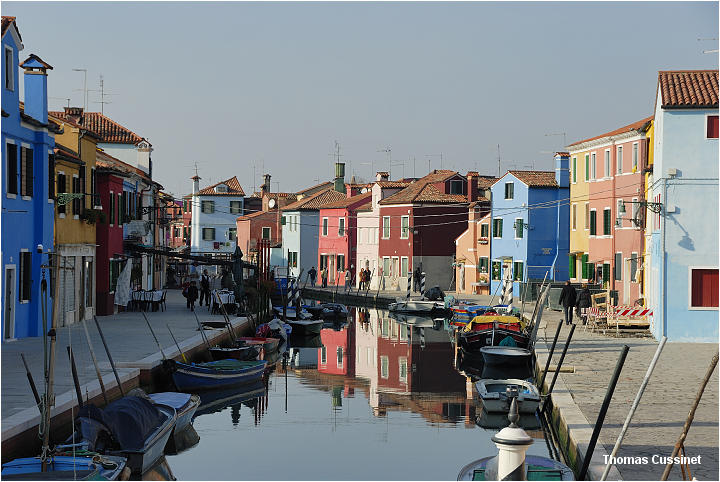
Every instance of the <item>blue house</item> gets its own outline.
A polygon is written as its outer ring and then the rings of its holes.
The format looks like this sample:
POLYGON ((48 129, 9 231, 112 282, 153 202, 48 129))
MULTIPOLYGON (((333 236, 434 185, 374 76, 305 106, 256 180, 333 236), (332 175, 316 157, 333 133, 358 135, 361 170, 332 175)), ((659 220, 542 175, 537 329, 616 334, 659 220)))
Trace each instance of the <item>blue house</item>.
POLYGON ((1 131, 2 153, 2 260, 3 269, 2 318, 3 340, 42 335, 42 304, 47 303, 48 325, 52 314, 50 286, 51 271, 41 268, 49 262, 47 251, 53 250, 54 208, 54 187, 49 173, 53 171, 54 132, 48 124, 47 73, 52 67, 33 54, 19 65, 19 52, 24 48, 14 17, 2 16, 2 41, 4 60, 2 67, 2 127, 1 131), (25 103, 21 103, 19 93, 19 67, 24 69, 25 103), (49 280, 46 294, 41 293, 42 278, 49 280))
POLYGON ((550 280, 563 281, 568 279, 569 227, 569 208, 567 200, 569 196, 569 154, 559 153, 555 155, 556 171, 530 171, 510 170, 491 186, 492 216, 491 237, 491 293, 497 291, 506 268, 511 267, 515 283, 513 293, 519 293, 519 283, 544 278, 546 272, 550 280))
POLYGON ((645 262, 648 285, 646 290, 648 305, 654 312, 652 331, 657 338, 666 335, 670 341, 718 343, 718 254, 720 250, 718 242, 718 70, 703 71, 660 71, 658 77, 653 143, 654 157, 651 177, 648 182, 646 233, 650 234, 645 262))

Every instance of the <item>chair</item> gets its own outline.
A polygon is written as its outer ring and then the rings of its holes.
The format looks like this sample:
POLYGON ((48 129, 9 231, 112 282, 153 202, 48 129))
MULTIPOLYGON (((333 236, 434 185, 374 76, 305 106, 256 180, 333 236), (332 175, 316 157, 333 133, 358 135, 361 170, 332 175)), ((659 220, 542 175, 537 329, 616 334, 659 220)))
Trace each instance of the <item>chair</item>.
POLYGON ((153 296, 153 292, 150 290, 146 291, 143 291, 143 296, 142 311, 148 311, 152 304, 153 296))

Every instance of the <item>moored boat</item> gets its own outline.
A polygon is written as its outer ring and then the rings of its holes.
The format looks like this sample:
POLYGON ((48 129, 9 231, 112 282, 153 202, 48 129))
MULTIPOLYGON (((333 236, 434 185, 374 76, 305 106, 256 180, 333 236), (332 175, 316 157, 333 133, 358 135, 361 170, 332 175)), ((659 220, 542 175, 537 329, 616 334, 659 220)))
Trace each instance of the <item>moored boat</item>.
POLYGON ((347 318, 349 314, 349 310, 345 305, 338 303, 325 303, 321 305, 322 309, 321 316, 326 319, 329 318, 347 318))
MULTIPOLYGON (((530 455, 526 455, 525 460, 525 474, 523 480, 569 481, 575 480, 574 472, 569 467, 561 463, 546 457, 530 455)), ((497 456, 489 456, 472 462, 461 469, 461 470, 456 480, 461 481, 496 480, 497 479, 486 477, 486 471, 497 465, 497 456)))
POLYGON ((266 361, 244 361, 227 359, 204 363, 187 364, 171 360, 165 361, 165 366, 171 371, 173 380, 178 390, 183 391, 191 391, 218 388, 249 383, 259 380, 262 376, 267 363, 266 361))
POLYGON ((399 299, 398 297, 397 301, 388 305, 388 309, 390 312, 411 313, 429 313, 445 311, 444 303, 440 301, 418 300, 413 300, 399 299))
POLYGON ((171 406, 176 410, 177 418, 173 432, 178 433, 186 428, 190 423, 195 412, 200 404, 200 398, 198 395, 179 392, 160 392, 147 395, 155 404, 171 406))
MULTIPOLYGON (((300 311, 298 312, 295 307, 287 306, 284 311, 285 311, 285 318, 288 320, 309 320, 313 318, 313 315, 303 308, 301 307, 300 311)), ((281 317, 283 316, 283 306, 273 306, 273 311, 276 316, 281 317)))
POLYGON ((519 413, 524 414, 534 413, 538 407, 540 402, 540 395, 536 386, 526 380, 516 379, 503 379, 499 380, 483 379, 476 383, 476 387, 479 396, 482 401, 484 409, 488 412, 501 412, 506 414, 510 408, 510 404, 513 397, 516 397, 519 413))
POLYGON ((126 466, 126 461, 125 457, 103 455, 98 457, 87 455, 54 455, 48 458, 46 471, 42 472, 42 462, 40 457, 31 457, 16 459, 2 465, 1 476, 3 480, 120 480, 122 472, 126 466))
POLYGON ((270 352, 278 349, 280 340, 279 338, 269 337, 240 337, 235 339, 240 345, 240 343, 251 346, 261 346, 266 352, 270 352))
POLYGON ((292 335, 305 336, 315 335, 319 334, 322 329, 323 325, 323 320, 291 320, 287 322, 292 328, 292 335))
POLYGON ((224 347, 217 346, 208 348, 208 350, 214 360, 235 359, 244 361, 257 359, 260 350, 256 347, 251 345, 242 345, 244 346, 224 347))
POLYGON ((523 348, 503 346, 485 346, 479 350, 483 358, 483 374, 481 378, 492 379, 500 379, 511 378, 526 379, 532 377, 532 353, 528 350, 523 348))

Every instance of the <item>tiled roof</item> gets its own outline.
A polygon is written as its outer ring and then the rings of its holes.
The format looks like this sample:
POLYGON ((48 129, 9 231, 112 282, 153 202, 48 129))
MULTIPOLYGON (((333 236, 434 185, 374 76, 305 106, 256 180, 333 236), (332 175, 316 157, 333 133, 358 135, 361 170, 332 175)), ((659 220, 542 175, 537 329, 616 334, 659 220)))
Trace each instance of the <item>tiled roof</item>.
POLYGON ((380 204, 407 204, 416 202, 437 203, 451 203, 466 202, 466 196, 450 194, 445 194, 430 184, 444 181, 458 173, 456 171, 446 170, 436 170, 427 175, 398 192, 381 201, 380 204))
POLYGON ((635 130, 639 130, 654 118, 654 116, 650 116, 641 120, 606 133, 576 142, 567 146, 569 147, 612 136, 614 136, 635 130))
POLYGON ((236 176, 232 176, 234 177, 228 179, 199 190, 197 194, 200 195, 214 195, 229 196, 244 196, 245 194, 236 176), (228 192, 216 192, 215 187, 221 184, 225 184, 228 188, 228 192))
MULTIPOLYGON (((270 199, 286 198, 291 199, 296 199, 298 194, 292 193, 269 192, 268 195, 270 199)), ((251 197, 258 198, 262 198, 263 193, 261 192, 254 192, 251 196, 251 197)))
POLYGON ((549 171, 533 171, 511 170, 508 172, 530 187, 558 187, 558 185, 555 176, 555 172, 549 171))
POLYGON ((68 119, 70 115, 80 115, 80 123, 83 127, 92 131, 98 134, 103 142, 113 143, 136 144, 143 140, 148 141, 109 118, 98 112, 84 112, 79 108, 72 107, 70 108, 65 108, 64 111, 52 111, 48 113, 62 120, 68 119))
POLYGON ((327 181, 322 183, 321 183, 297 192, 297 195, 301 195, 304 194, 309 191, 316 191, 319 189, 321 189, 333 186, 333 182, 327 181))
POLYGON ((480 176, 477 181, 478 187, 482 189, 486 189, 493 185, 497 178, 490 176, 480 176))
MULTIPOLYGON (((2 16, 2 22, 1 20, 2 30, 2 36, 4 36, 8 28, 16 19, 16 17, 8 16, 2 16)), ((22 40, 19 30, 17 27, 17 24, 15 24, 15 27, 19 37, 20 37, 21 42, 22 40)))
POLYGON ((344 199, 346 195, 333 189, 328 189, 315 193, 300 200, 285 206, 280 210, 284 211, 313 210, 318 210, 326 204, 344 199))
POLYGON ((420 179, 420 181, 424 181, 432 183, 440 182, 444 181, 457 174, 459 174, 455 171, 449 170, 434 170, 433 172, 427 175, 420 179))
POLYGON ((30 56, 19 65, 21 68, 25 68, 25 65, 28 64, 32 63, 34 61, 41 65, 44 68, 48 70, 53 70, 53 67, 41 59, 41 58, 34 54, 30 54, 30 56))
POLYGON ((718 70, 691 70, 687 71, 659 71, 658 76, 659 89, 662 97, 661 104, 663 108, 707 108, 718 107, 718 70))
POLYGON ((349 198, 345 197, 337 201, 322 206, 323 209, 345 208, 351 205, 364 200, 371 199, 373 193, 369 191, 368 192, 354 196, 349 198))
POLYGON ((384 188, 404 188, 410 185, 411 184, 410 182, 400 181, 376 181, 376 183, 374 183, 384 188))
POLYGON ((414 200, 414 201, 419 202, 451 203, 461 203, 466 201, 466 196, 455 194, 444 194, 434 186, 432 184, 428 184, 421 190, 414 200))
POLYGON ((149 176, 145 172, 140 169, 126 163, 108 154, 103 150, 98 148, 96 152, 96 166, 100 167, 111 168, 126 173, 136 174, 146 180, 150 180, 149 176))
POLYGON ((73 162, 78 164, 85 165, 85 162, 81 160, 75 152, 68 148, 56 143, 53 149, 54 154, 73 162))
POLYGON ((277 217, 277 211, 257 211, 257 212, 237 217, 236 220, 242 221, 245 220, 249 220, 263 216, 268 215, 272 215, 273 217, 277 217))

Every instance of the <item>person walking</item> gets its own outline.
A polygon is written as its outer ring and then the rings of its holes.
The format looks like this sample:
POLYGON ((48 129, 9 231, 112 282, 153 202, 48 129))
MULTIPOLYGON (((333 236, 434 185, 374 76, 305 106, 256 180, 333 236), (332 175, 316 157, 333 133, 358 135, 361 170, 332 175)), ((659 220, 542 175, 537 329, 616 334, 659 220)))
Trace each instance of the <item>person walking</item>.
POLYGON ((421 288, 421 283, 422 271, 420 266, 418 265, 414 272, 413 279, 414 277, 414 292, 420 292, 421 288))
POLYGON ((583 321, 583 325, 587 323, 587 314, 582 312, 583 309, 588 308, 592 306, 592 299, 590 291, 587 284, 584 283, 581 290, 577 300, 577 315, 580 316, 583 321))
POLYGON ((210 305, 210 287, 209 276, 206 268, 203 272, 200 283, 200 291, 199 306, 203 306, 203 300, 205 300, 205 305, 208 306, 210 305))
POLYGON ((567 325, 572 324, 573 314, 573 309, 576 303, 576 293, 575 289, 571 286, 570 281, 566 281, 565 286, 564 286, 560 295, 559 302, 564 308, 565 321, 567 325))
POLYGON ((317 272, 314 266, 308 271, 308 275, 310 279, 311 287, 315 287, 315 283, 317 274, 317 272))
POLYGON ((362 266, 358 276, 358 290, 362 290, 363 288, 365 272, 365 270, 362 266))
POLYGON ((322 288, 327 288, 328 272, 327 268, 322 268, 321 271, 321 276, 322 288))
POLYGON ((187 307, 192 311, 194 311, 195 302, 198 297, 198 289, 194 280, 192 280, 188 288, 187 295, 187 307))

